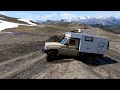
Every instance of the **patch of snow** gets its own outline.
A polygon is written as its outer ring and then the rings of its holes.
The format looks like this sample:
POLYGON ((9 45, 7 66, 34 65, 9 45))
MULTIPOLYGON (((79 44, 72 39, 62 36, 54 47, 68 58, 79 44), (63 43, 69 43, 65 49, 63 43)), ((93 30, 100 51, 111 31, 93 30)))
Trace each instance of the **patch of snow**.
POLYGON ((38 25, 34 23, 33 23, 26 19, 17 19, 20 21, 26 22, 31 25, 38 25))
POLYGON ((1 24, 0 22, 0 31, 4 30, 4 29, 17 27, 19 26, 19 24, 10 22, 5 21, 1 20, 0 19, 1 24))

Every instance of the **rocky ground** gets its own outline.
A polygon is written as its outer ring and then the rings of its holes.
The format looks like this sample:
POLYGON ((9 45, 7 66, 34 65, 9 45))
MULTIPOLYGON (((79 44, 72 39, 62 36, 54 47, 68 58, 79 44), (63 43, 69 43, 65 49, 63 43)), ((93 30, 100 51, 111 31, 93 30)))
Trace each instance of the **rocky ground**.
MULTIPOLYGON (((110 49, 106 55, 105 54, 104 58, 98 58, 95 62, 94 61, 95 65, 89 65, 82 61, 85 61, 83 60, 77 60, 73 58, 61 58, 52 62, 47 62, 46 59, 46 54, 42 53, 41 49, 43 48, 44 44, 45 41, 49 41, 60 40, 54 35, 56 34, 52 35, 54 36, 41 34, 21 33, 11 33, 1 32, 0 35, 0 78, 3 79, 119 79, 120 77, 120 53, 119 49, 120 45, 117 43, 120 43, 118 37, 116 42, 111 41, 110 44, 110 49)), ((96 28, 89 28, 84 31, 84 33, 87 33, 96 35, 100 35, 101 33, 100 29, 96 28)))

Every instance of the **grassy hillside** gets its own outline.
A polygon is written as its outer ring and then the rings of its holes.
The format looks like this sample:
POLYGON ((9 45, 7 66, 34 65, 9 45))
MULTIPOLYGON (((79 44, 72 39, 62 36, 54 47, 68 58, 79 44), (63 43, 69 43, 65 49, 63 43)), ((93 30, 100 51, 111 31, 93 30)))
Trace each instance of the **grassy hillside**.
POLYGON ((108 37, 111 42, 120 42, 120 36, 117 35, 119 34, 115 34, 111 32, 110 32, 100 29, 99 30, 99 35, 104 37, 108 37))
POLYGON ((3 30, 3 31, 14 32, 30 33, 33 34, 39 34, 42 35, 40 34, 49 35, 60 35, 68 31, 71 31, 75 29, 82 28, 86 27, 87 26, 79 25, 75 25, 77 26, 73 25, 64 26, 58 25, 50 25, 40 24, 42 25, 34 26, 22 26, 20 25, 19 27, 15 28, 11 28, 3 30))
POLYGON ((91 25, 91 26, 100 28, 106 31, 111 32, 116 34, 120 34, 120 26, 111 26, 107 25, 105 26, 97 24, 95 25, 91 25))

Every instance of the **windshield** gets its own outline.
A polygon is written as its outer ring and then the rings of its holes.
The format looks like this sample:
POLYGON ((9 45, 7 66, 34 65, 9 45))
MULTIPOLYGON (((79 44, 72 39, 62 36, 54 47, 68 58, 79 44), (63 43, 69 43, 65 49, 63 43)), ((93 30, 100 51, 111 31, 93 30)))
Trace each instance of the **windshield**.
POLYGON ((67 38, 66 38, 62 39, 63 40, 59 43, 64 44, 66 42, 67 38))

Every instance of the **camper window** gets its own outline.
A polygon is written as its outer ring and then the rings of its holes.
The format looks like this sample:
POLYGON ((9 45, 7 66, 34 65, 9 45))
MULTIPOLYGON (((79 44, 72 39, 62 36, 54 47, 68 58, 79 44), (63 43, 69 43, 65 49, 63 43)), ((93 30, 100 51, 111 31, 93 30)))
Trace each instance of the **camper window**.
POLYGON ((85 37, 85 41, 88 41, 93 42, 93 37, 85 37))

